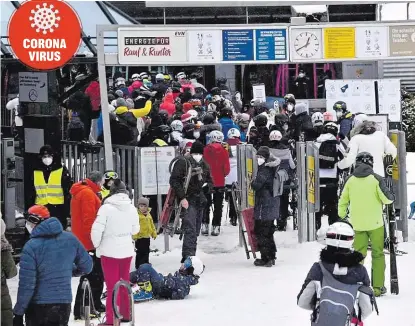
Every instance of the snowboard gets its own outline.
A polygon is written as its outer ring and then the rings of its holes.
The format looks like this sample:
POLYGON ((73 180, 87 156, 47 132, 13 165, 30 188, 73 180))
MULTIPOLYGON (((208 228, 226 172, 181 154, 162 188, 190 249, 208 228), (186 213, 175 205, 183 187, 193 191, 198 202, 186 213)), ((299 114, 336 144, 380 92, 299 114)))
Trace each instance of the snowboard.
MULTIPOLYGON (((389 241, 390 273, 390 286, 392 294, 399 294, 399 287, 397 265, 396 257, 397 255, 396 249, 397 245, 396 228, 396 220, 394 207, 392 202, 392 204, 386 206, 386 220, 388 224, 389 241)), ((393 192, 393 180, 392 176, 394 159, 389 155, 386 155, 384 159, 385 178, 387 187, 393 192)))
POLYGON ((248 236, 248 241, 251 247, 251 250, 253 253, 258 251, 257 240, 254 231, 255 220, 254 217, 254 208, 248 208, 241 211, 246 228, 246 232, 248 236))

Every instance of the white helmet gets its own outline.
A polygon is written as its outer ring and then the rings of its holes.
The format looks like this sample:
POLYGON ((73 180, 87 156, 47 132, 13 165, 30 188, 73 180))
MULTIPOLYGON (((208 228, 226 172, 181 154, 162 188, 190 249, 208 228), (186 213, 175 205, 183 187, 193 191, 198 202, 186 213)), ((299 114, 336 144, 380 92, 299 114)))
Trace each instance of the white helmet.
POLYGON ((183 131, 183 123, 179 120, 176 120, 172 121, 170 126, 172 130, 172 131, 176 131, 181 132, 183 131))
POLYGON ((209 135, 210 142, 215 142, 222 143, 224 139, 224 136, 222 132, 217 130, 214 130, 210 132, 209 135))
POLYGON ((336 222, 329 226, 326 232, 326 237, 325 242, 327 246, 337 247, 340 248, 351 249, 354 241, 355 232, 350 224, 345 222, 336 222))
POLYGON ((139 74, 139 76, 141 80, 148 79, 149 77, 148 73, 147 72, 143 72, 139 74))
POLYGON ((240 136, 240 131, 236 128, 230 128, 227 134, 228 139, 229 138, 240 138, 241 134, 240 136))
POLYGON ((282 139, 282 135, 280 131, 276 130, 274 130, 270 133, 269 138, 269 140, 272 141, 280 141, 282 139))
POLYGON ((196 256, 191 256, 187 257, 183 264, 184 269, 188 269, 189 267, 193 267, 194 271, 193 270, 193 275, 200 276, 203 272, 205 268, 205 267, 202 261, 196 256))
POLYGON ((131 78, 132 78, 132 81, 136 81, 140 80, 140 78, 139 74, 135 73, 137 74, 133 74, 131 78))
POLYGON ((324 117, 322 113, 320 112, 316 112, 314 113, 313 113, 311 118, 313 126, 314 127, 318 126, 322 126, 324 121, 324 117))
POLYGON ((192 117, 193 118, 198 118, 198 112, 195 110, 192 109, 186 112, 189 113, 192 117))
POLYGON ((366 114, 362 113, 355 115, 354 119, 353 120, 352 127, 355 127, 360 124, 364 122, 369 120, 368 116, 366 114))
POLYGON ((179 72, 176 76, 177 81, 178 80, 187 78, 186 77, 186 74, 183 72, 179 72))
POLYGON ((157 74, 155 79, 158 80, 164 81, 164 75, 160 73, 158 74, 157 74))
POLYGON ((115 87, 116 85, 116 87, 120 87, 122 85, 126 85, 126 82, 124 78, 122 77, 120 77, 116 79, 115 87))

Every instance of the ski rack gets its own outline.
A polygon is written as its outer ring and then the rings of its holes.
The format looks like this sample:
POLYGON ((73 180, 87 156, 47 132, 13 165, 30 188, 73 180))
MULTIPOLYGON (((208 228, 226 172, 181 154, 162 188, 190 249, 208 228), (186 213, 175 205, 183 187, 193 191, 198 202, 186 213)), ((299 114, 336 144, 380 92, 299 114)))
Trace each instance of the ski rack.
POLYGON ((124 286, 127 290, 130 298, 130 325, 133 326, 135 325, 134 306, 134 300, 131 286, 130 286, 129 282, 126 281, 121 279, 122 280, 118 281, 114 287, 112 298, 112 303, 114 315, 114 319, 113 324, 115 326, 120 326, 121 324, 121 320, 124 318, 119 311, 119 309, 116 302, 117 300, 119 289, 124 286))

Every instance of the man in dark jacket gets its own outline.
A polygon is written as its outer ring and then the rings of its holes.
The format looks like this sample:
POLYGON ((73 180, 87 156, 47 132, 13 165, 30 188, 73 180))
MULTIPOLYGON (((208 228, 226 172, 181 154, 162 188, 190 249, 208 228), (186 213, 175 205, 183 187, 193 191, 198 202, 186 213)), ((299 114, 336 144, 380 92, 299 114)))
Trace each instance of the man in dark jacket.
POLYGON ((342 139, 347 138, 345 137, 350 138, 350 131, 352 130, 353 124, 354 115, 349 111, 347 110, 347 106, 345 102, 341 101, 337 101, 333 106, 333 110, 336 112, 337 120, 337 121, 339 125, 339 137, 342 139))
POLYGON ((197 240, 200 230, 205 206, 207 201, 203 188, 208 187, 208 194, 212 188, 212 181, 209 167, 203 159, 203 153, 204 145, 198 141, 194 141, 190 151, 190 156, 180 157, 175 163, 172 170, 170 178, 170 185, 173 189, 177 198, 182 206, 186 211, 182 224, 182 230, 184 234, 182 252, 182 263, 190 256, 195 256, 197 248, 197 240), (186 192, 184 188, 185 179, 190 167, 192 170, 192 175, 186 192))
POLYGON ((50 216, 46 207, 39 205, 35 205, 28 210, 26 227, 31 234, 31 238, 25 245, 23 249, 20 262, 19 285, 16 304, 14 308, 14 317, 13 326, 23 326, 23 316, 26 315, 26 326, 67 325, 69 320, 71 308, 72 296, 71 280, 73 276, 89 273, 92 269, 92 259, 77 238, 71 233, 63 231, 62 226, 58 219, 50 216))
POLYGON ((313 129, 312 121, 305 104, 300 102, 296 104, 295 109, 295 115, 291 115, 291 124, 293 128, 292 133, 292 137, 295 141, 299 141, 300 139, 304 139, 304 141, 312 141, 313 129))
POLYGON ((67 218, 70 217, 70 201, 71 197, 69 193, 72 184, 72 180, 68 170, 60 161, 60 159, 49 144, 40 148, 38 165, 34 170, 32 177, 32 186, 28 204, 31 206, 36 204, 46 206, 53 216, 57 218, 61 223, 65 230, 67 226, 67 218))

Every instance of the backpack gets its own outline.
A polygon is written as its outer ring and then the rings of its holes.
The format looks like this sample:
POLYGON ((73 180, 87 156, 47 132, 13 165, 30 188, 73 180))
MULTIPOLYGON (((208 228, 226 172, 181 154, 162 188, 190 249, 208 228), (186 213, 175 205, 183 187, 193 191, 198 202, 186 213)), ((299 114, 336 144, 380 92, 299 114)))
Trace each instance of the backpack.
POLYGON ((363 285, 359 284, 346 284, 336 280, 330 272, 326 270, 322 263, 319 263, 323 276, 321 284, 321 289, 317 294, 317 303, 311 317, 311 326, 349 326, 354 316, 355 318, 355 311, 354 309, 359 289, 363 285))
POLYGON ((289 178, 287 171, 285 169, 281 168, 278 167, 275 172, 273 183, 273 197, 278 197, 282 195, 283 191, 284 188, 283 188, 285 181, 287 181, 289 178))
POLYGON ((338 160, 337 148, 338 142, 337 140, 329 140, 321 143, 321 145, 319 149, 319 167, 323 169, 334 169, 338 160))

